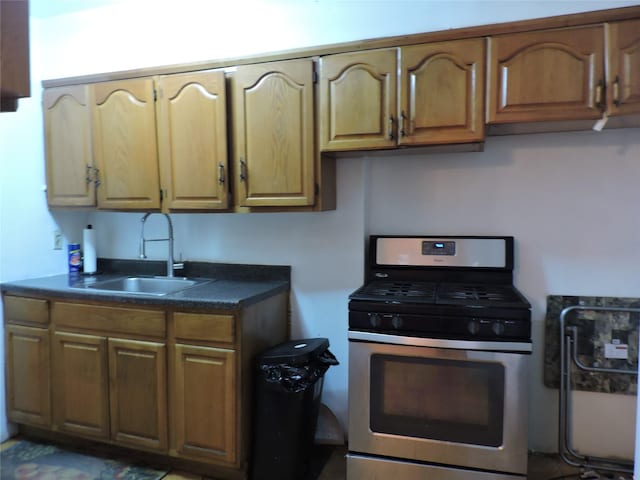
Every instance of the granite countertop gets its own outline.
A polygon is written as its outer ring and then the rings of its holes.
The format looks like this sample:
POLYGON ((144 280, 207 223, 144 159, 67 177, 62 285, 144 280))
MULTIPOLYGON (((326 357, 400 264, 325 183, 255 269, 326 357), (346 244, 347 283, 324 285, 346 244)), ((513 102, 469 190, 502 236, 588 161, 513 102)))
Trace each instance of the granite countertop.
POLYGON ((88 287, 91 283, 127 275, 145 276, 166 275, 166 262, 129 260, 98 259, 98 273, 94 275, 75 273, 57 275, 0 283, 0 288, 3 292, 37 296, 47 296, 78 300, 88 300, 143 305, 169 306, 183 308, 238 309, 290 289, 290 266, 276 266, 208 263, 202 262, 184 262, 184 269, 175 271, 175 277, 183 277, 208 279, 213 281, 191 287, 181 291, 161 296, 96 290, 88 287))

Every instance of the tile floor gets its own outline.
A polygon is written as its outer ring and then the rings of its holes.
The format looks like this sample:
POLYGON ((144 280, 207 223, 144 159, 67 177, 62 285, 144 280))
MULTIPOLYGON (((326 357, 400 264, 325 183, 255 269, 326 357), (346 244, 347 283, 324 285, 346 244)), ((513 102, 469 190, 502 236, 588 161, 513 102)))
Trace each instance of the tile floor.
MULTIPOLYGON (((554 479, 577 480, 581 478, 592 480, 630 480, 633 476, 616 474, 588 475, 581 476, 581 470, 570 466, 565 463, 556 455, 536 453, 532 453, 529 457, 528 476, 527 480, 550 480, 554 479)), ((346 480, 346 446, 336 446, 317 479, 318 480, 346 480)), ((183 472, 171 472, 162 480, 214 480, 183 472)), ((0 445, 0 451, 11 445, 15 440, 9 440, 0 445)))

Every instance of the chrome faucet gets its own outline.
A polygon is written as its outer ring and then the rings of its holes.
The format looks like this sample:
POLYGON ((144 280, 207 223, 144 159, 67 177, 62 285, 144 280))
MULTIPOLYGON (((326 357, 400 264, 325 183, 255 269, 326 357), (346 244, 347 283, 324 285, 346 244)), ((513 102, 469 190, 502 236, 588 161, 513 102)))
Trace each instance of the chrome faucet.
POLYGON ((162 214, 167 219, 168 225, 168 238, 145 239, 144 234, 145 220, 153 213, 149 212, 144 215, 141 220, 142 225, 141 229, 139 249, 139 257, 142 259, 146 259, 146 242, 167 241, 168 243, 167 272, 167 277, 174 277, 174 269, 180 269, 184 268, 184 263, 174 263, 174 244, 173 227, 172 222, 168 214, 162 214))

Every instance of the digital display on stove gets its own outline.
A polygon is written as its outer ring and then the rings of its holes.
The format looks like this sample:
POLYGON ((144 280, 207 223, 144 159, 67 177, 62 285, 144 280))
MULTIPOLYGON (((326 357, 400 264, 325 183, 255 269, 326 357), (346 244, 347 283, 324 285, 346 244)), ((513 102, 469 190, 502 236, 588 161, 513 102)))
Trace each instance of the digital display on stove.
POLYGON ((435 255, 450 256, 454 256, 456 252, 456 245, 455 241, 422 241, 422 255, 435 255))

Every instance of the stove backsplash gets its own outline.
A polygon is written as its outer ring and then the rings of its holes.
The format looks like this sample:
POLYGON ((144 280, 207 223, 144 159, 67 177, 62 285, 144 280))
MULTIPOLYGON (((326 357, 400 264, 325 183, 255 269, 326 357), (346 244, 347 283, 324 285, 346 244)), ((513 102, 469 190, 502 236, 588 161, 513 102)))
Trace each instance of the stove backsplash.
MULTIPOLYGON (((576 325, 578 329, 578 359, 586 366, 621 369, 638 369, 638 328, 640 317, 639 313, 578 310, 569 313, 566 319, 567 325, 576 325), (608 358, 604 352, 620 345, 627 345, 627 359, 608 358)), ((586 306, 640 308, 640 298, 629 298, 549 295, 547 299, 547 309, 545 323, 544 385, 551 388, 559 388, 560 357, 559 353, 559 326, 560 312, 565 308, 571 306, 586 306)), ((637 376, 625 374, 609 374, 585 372, 575 368, 572 374, 572 389, 586 391, 632 395, 637 395, 637 376)))

